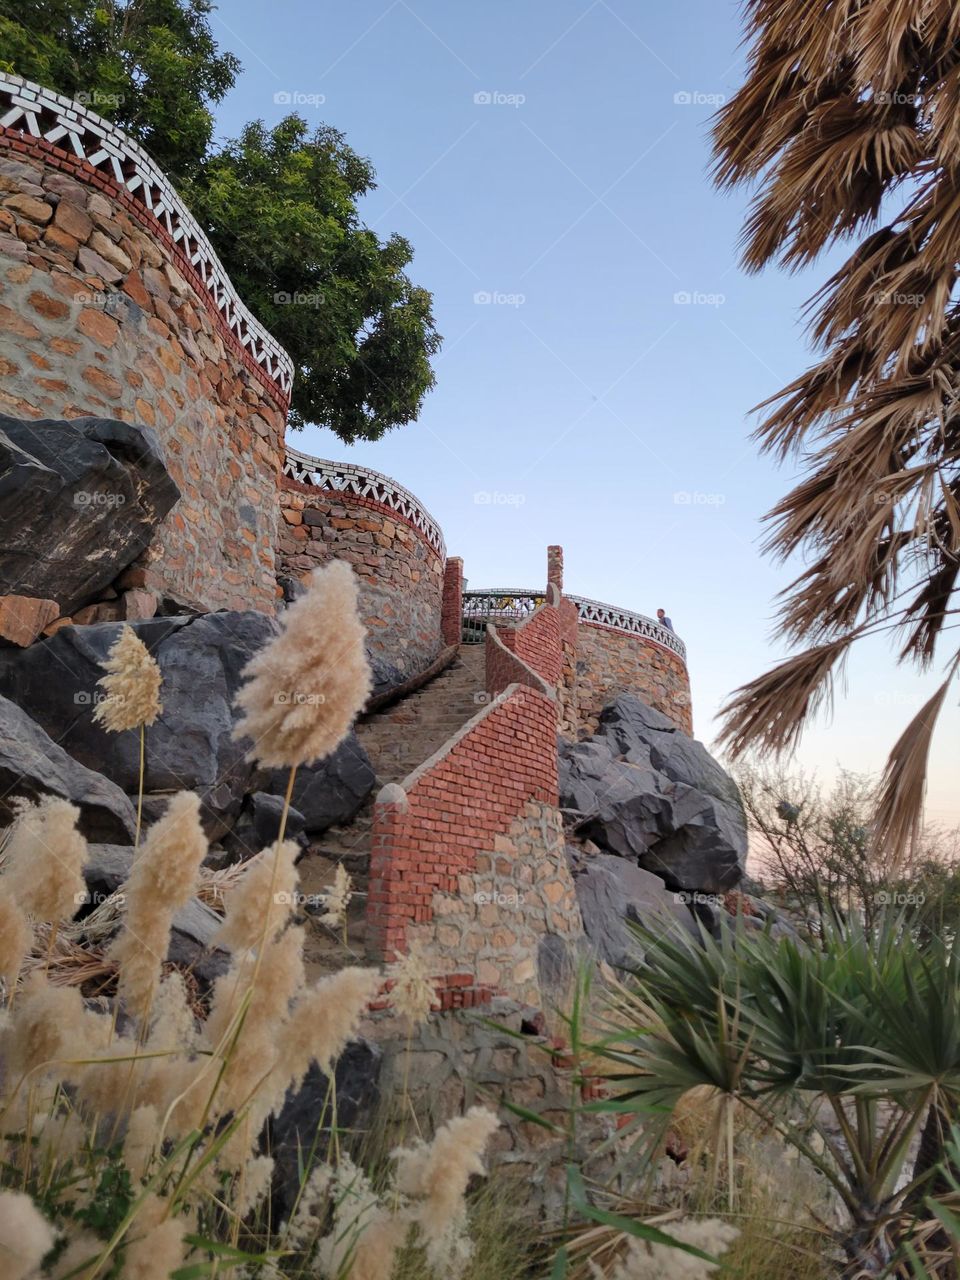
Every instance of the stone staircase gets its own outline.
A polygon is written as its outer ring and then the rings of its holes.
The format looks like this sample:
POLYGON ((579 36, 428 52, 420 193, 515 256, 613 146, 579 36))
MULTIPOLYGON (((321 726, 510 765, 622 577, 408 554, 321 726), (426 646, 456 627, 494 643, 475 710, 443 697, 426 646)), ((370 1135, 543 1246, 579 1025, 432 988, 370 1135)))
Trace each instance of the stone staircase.
POLYGON ((379 780, 366 805, 349 824, 330 828, 312 845, 300 863, 300 891, 308 896, 325 892, 332 882, 337 863, 342 863, 353 879, 354 896, 348 910, 346 937, 318 921, 316 912, 307 911, 309 923, 305 954, 308 976, 311 981, 348 965, 365 963, 365 919, 368 870, 375 797, 381 786, 401 781, 438 751, 485 703, 484 645, 463 646, 452 664, 429 683, 397 703, 364 719, 356 727, 357 736, 370 758, 379 780))

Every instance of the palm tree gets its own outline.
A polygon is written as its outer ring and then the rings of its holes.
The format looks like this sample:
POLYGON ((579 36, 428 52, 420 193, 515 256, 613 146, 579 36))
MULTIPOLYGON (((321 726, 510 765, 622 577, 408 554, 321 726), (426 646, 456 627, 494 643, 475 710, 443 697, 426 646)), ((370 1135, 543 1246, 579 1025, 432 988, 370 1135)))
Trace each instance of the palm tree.
MULTIPOLYGON (((751 746, 776 752, 795 745, 807 717, 830 699, 834 679, 854 641, 883 629, 899 631, 900 659, 928 668, 952 616, 960 559, 960 307, 955 290, 960 253, 960 7, 952 0, 748 0, 749 68, 744 87, 719 111, 715 128, 716 180, 721 187, 754 181, 759 187, 745 224, 743 260, 754 271, 773 260, 798 269, 839 240, 855 241, 852 254, 809 303, 810 332, 823 358, 769 401, 757 437, 780 458, 797 451, 806 461, 806 477, 767 515, 772 527, 766 548, 783 558, 803 550, 807 567, 783 593, 778 633, 806 649, 735 691, 725 709, 724 739, 735 756, 751 746)), ((930 740, 960 658, 960 648, 947 657, 944 682, 899 737, 887 762, 875 818, 879 846, 899 856, 919 830, 930 740)))
MULTIPOLYGON (((815 944, 750 929, 742 919, 721 928, 718 937, 636 926, 645 965, 623 983, 609 983, 595 1041, 586 1045, 593 1077, 605 1079, 609 1097, 589 1107, 631 1119, 641 1170, 658 1161, 676 1110, 692 1090, 711 1093, 717 1103, 713 1151, 723 1154, 729 1189, 735 1188, 739 1144, 751 1142, 749 1128, 736 1118, 741 1110, 779 1136, 830 1187, 843 1213, 833 1238, 846 1262, 837 1270, 852 1277, 904 1275, 897 1267, 928 1231, 930 1217, 955 1213, 958 1201, 949 1122, 960 1116, 960 943, 940 937, 922 949, 899 916, 888 915, 868 931, 855 916, 845 922, 823 916, 815 944), (924 1119, 933 1114, 945 1126, 934 1133, 924 1119), (923 1159, 912 1159, 917 1145, 927 1148, 923 1159)), ((954 1253, 934 1275, 956 1277, 954 1253)))

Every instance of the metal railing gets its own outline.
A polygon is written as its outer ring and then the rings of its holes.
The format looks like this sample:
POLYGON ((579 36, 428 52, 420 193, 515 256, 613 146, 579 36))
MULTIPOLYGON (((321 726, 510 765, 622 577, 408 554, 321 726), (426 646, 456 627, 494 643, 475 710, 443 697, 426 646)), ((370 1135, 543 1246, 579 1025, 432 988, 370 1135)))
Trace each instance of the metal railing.
MULTIPOLYGON (((515 622, 528 616, 547 598, 543 591, 515 588, 487 589, 463 592, 463 618, 462 643, 479 643, 484 640, 487 622, 515 622)), ((584 597, 566 595, 577 607, 580 621, 606 627, 649 640, 674 653, 686 664, 686 648, 684 643, 673 631, 647 616, 584 597)))
POLYGON ((463 615, 462 642, 466 644, 484 642, 487 622, 515 622, 531 615, 546 598, 545 593, 525 589, 507 588, 499 588, 486 591, 464 591, 463 596, 463 615))

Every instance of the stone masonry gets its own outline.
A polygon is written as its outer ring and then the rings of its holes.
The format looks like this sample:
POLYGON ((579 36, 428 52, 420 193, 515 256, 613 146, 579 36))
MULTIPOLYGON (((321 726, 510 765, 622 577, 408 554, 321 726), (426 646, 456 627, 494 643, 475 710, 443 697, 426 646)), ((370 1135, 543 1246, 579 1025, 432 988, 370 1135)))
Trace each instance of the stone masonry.
POLYGON ((455 891, 438 890, 432 895, 432 922, 407 928, 407 945, 423 947, 435 961, 438 973, 454 971, 468 956, 479 985, 509 994, 522 1002, 542 1009, 547 1002, 542 991, 538 958, 544 939, 553 934, 559 946, 549 950, 550 976, 558 969, 572 974, 575 942, 584 934, 572 877, 567 863, 561 817, 556 807, 530 801, 505 833, 494 836, 492 847, 476 856, 472 871, 458 874, 455 891))
POLYGON ((668 716, 689 735, 693 732, 689 678, 686 666, 677 655, 647 639, 611 628, 580 621, 577 631, 577 667, 576 690, 579 728, 588 735, 596 731, 600 711, 622 691, 632 692, 668 716))
POLYGON ((287 396, 239 343, 184 251, 123 187, 90 164, 41 140, 4 127, 0 132, 0 410, 22 418, 69 418, 97 415, 144 423, 157 430, 168 468, 183 494, 140 561, 119 585, 157 594, 168 592, 210 608, 274 610, 277 501, 287 396))
POLYGON ((280 497, 281 521, 278 540, 278 571, 298 578, 334 557, 352 563, 360 581, 361 616, 368 633, 368 647, 396 668, 406 678, 426 668, 442 647, 441 618, 444 584, 444 561, 416 527, 374 501, 349 494, 320 491, 285 477, 280 497))

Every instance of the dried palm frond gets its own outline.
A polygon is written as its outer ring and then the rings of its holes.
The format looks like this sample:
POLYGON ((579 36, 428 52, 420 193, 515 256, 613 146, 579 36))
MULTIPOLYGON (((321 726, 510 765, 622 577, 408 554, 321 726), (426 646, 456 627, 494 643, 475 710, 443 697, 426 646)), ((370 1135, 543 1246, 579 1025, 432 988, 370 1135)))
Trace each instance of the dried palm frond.
MULTIPOLYGON (((715 125, 716 182, 723 186, 759 183, 745 228, 744 264, 755 271, 774 259, 798 268, 840 239, 861 237, 847 260, 807 304, 811 335, 825 353, 817 364, 759 407, 766 415, 757 433, 763 447, 781 457, 800 452, 807 473, 771 512, 767 550, 783 558, 803 553, 806 568, 784 593, 778 628, 790 640, 815 646, 737 691, 726 708, 724 738, 737 754, 755 743, 774 751, 795 745, 806 719, 827 699, 834 656, 865 632, 888 626, 905 632, 900 658, 929 665, 951 614, 960 570, 960 302, 960 165, 960 7, 948 0, 801 0, 747 0, 747 37, 751 45, 746 83, 717 114, 715 125), (907 194, 900 212, 877 228, 891 194, 902 184, 907 194)), ((901 739, 890 758, 878 824, 888 842, 907 839, 917 820, 932 722, 946 697, 943 689, 901 739)))
MULTIPOLYGON (((946 679, 911 721, 891 751, 881 783, 874 824, 877 847, 892 850, 901 856, 909 855, 915 847, 920 828, 930 746, 937 719, 960 661, 955 660, 946 679)), ((894 874, 900 869, 898 865, 893 865, 894 874)))

